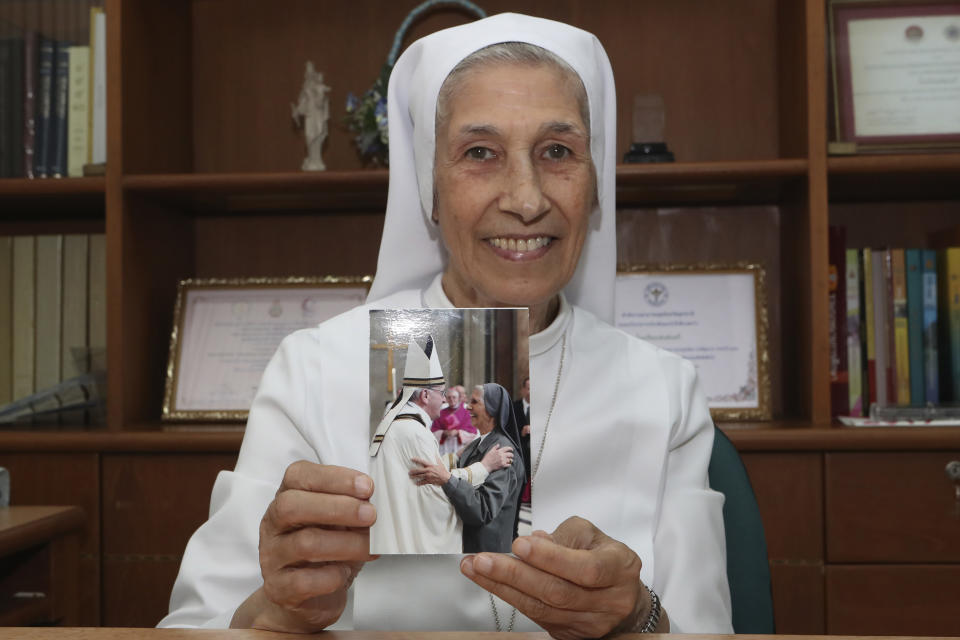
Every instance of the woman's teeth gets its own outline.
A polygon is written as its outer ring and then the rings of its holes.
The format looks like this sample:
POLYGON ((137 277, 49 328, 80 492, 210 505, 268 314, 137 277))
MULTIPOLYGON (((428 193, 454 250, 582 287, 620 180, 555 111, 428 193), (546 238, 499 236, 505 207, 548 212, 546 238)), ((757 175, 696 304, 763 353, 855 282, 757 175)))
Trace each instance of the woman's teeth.
POLYGON ((516 252, 523 252, 536 250, 549 244, 553 240, 549 237, 538 237, 529 239, 499 238, 493 238, 488 240, 492 245, 498 248, 516 252))

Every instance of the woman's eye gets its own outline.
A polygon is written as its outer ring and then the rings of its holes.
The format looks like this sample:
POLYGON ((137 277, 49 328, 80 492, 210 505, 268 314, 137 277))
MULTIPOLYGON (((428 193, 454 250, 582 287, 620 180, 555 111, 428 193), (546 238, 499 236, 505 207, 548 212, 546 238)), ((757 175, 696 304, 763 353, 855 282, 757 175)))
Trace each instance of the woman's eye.
POLYGON ((560 160, 566 158, 571 153, 570 149, 560 144, 550 144, 544 152, 544 157, 551 160, 560 160))
POLYGON ((467 150, 465 154, 467 158, 474 160, 487 160, 494 157, 493 153, 489 148, 479 147, 473 147, 467 150))

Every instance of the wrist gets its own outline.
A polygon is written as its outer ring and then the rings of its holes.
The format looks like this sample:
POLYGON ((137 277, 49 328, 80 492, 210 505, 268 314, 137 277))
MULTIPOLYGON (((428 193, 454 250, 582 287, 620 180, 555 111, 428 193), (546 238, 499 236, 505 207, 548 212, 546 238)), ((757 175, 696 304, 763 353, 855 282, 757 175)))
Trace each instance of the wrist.
POLYGON ((609 635, 611 637, 626 633, 651 633, 662 632, 663 621, 665 616, 659 597, 654 591, 641 582, 641 588, 634 611, 616 627, 609 635))

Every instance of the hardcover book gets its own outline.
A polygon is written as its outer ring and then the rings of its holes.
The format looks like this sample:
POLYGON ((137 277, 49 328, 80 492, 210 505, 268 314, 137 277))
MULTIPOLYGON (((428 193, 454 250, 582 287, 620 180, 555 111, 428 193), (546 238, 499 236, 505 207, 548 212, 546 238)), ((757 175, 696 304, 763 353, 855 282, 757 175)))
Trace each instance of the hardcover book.
POLYGON ((861 418, 864 414, 863 374, 861 340, 860 269, 858 251, 854 249, 846 249, 846 292, 847 352, 849 396, 849 415, 861 418))
POLYGON ((923 406, 925 402, 924 359, 923 333, 924 293, 922 254, 920 249, 905 249, 908 328, 909 370, 910 404, 914 406, 923 406))
POLYGON ((925 396, 926 402, 932 404, 940 404, 938 335, 937 268, 936 252, 932 250, 922 250, 923 271, 922 275, 923 283, 923 337, 925 396))
POLYGON ((891 249, 891 261, 893 292, 893 307, 896 390, 897 405, 911 405, 910 365, 909 336, 906 277, 906 268, 905 253, 903 249, 891 249))
POLYGON ((864 248, 861 253, 862 263, 862 282, 864 306, 863 312, 865 332, 864 339, 864 350, 866 354, 866 376, 865 393, 868 397, 864 403, 865 413, 869 414, 870 403, 877 401, 876 361, 875 308, 873 294, 874 288, 873 284, 874 262, 872 249, 864 248))

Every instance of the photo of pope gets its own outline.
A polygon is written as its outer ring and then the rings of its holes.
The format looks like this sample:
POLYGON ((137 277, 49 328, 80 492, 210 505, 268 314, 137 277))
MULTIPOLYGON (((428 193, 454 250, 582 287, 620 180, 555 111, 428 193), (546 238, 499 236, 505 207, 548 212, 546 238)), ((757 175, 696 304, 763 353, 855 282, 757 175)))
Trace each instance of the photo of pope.
POLYGON ((512 417, 509 395, 498 385, 491 385, 491 404, 483 403, 482 391, 476 390, 469 406, 471 421, 481 435, 459 452, 441 456, 437 439, 429 428, 440 413, 446 381, 433 338, 429 335, 423 349, 414 340, 408 344, 401 393, 377 425, 370 446, 370 474, 374 482, 374 493, 371 499, 377 510, 378 517, 370 532, 370 554, 422 554, 461 553, 471 550, 508 551, 516 533, 515 526, 517 502, 524 475, 523 459, 518 454, 518 436, 506 436, 510 426, 503 418, 494 419, 502 405, 512 417), (495 432, 494 425, 507 425, 495 432))

